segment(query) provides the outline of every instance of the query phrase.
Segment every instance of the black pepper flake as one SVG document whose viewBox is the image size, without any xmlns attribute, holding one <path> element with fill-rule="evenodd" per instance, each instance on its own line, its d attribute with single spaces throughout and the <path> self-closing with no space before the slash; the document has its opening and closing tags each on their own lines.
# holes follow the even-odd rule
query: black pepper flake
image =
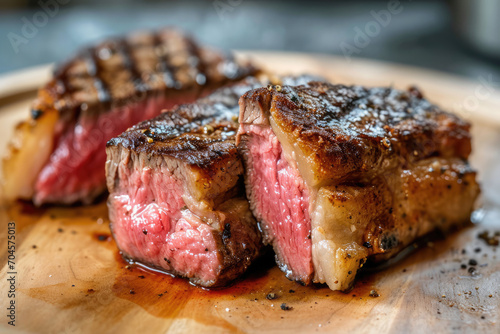
<svg viewBox="0 0 500 334">
<path fill-rule="evenodd" d="M 138 278 L 143 279 L 145 279 L 145 276 L 143 275 L 139 275 Z"/>
<path fill-rule="evenodd" d="M 74 283 L 72 286 L 73 287 L 75 287 Z"/>
<path fill-rule="evenodd" d="M 135 291 L 134 290 L 130 290 L 129 294 L 130 293 L 131 294 L 135 294 Z"/>
<path fill-rule="evenodd" d="M 270 293 L 266 295 L 266 299 L 271 300 L 273 300 L 279 297 L 274 293 Z"/>
<path fill-rule="evenodd" d="M 477 253 L 481 252 L 481 248 L 477 247 L 479 248 L 475 248 L 474 251 Z"/>
<path fill-rule="evenodd" d="M 32 248 L 35 249 L 38 247 L 36 245 L 32 245 Z"/>
<path fill-rule="evenodd" d="M 372 247 L 371 243 L 367 241 L 368 242 L 363 243 L 363 246 L 367 248 L 372 248 Z"/>
<path fill-rule="evenodd" d="M 57 232 L 58 231 L 60 233 L 62 233 L 64 230 L 62 228 L 58 228 Z"/>
<path fill-rule="evenodd" d="M 148 233 L 148 231 L 146 230 L 144 230 L 142 231 L 144 235 L 147 235 Z"/>
<path fill-rule="evenodd" d="M 205 252 L 208 252 L 208 248 L 205 248 Z"/>
<path fill-rule="evenodd" d="M 348 275 L 351 275 L 352 273 L 352 271 L 348 271 Z"/>
<path fill-rule="evenodd" d="M 163 293 L 161 293 L 157 295 L 159 296 L 157 297 L 162 297 L 163 295 Z"/>
<path fill-rule="evenodd" d="M 380 296 L 378 292 L 375 290 L 371 290 L 369 294 L 370 297 L 374 297 L 375 298 Z"/>
<path fill-rule="evenodd" d="M 92 293 L 96 291 L 93 289 L 88 289 L 87 291 L 88 293 Z"/>
<path fill-rule="evenodd" d="M 170 264 L 170 260 L 165 257 L 164 260 L 165 261 Z"/>
<path fill-rule="evenodd" d="M 477 270 L 473 267 L 469 267 L 468 272 L 472 274 Z"/>
<path fill-rule="evenodd" d="M 280 306 L 282 310 L 287 311 L 291 310 L 294 308 L 290 306 L 289 307 L 286 303 L 282 303 L 281 306 Z"/>
<path fill-rule="evenodd" d="M 43 114 L 43 112 L 41 110 L 37 109 L 32 109 L 31 111 L 31 115 L 32 119 L 36 120 L 42 116 Z"/>
<path fill-rule="evenodd" d="M 99 241 L 106 241 L 108 237 L 105 235 L 99 235 L 98 238 Z"/>
<path fill-rule="evenodd" d="M 470 259 L 468 263 L 470 264 L 468 265 L 475 266 L 478 264 L 476 260 L 474 259 Z"/>
<path fill-rule="evenodd" d="M 464 264 L 460 264 L 462 265 L 460 266 L 462 269 L 466 269 L 468 267 Z"/>
<path fill-rule="evenodd" d="M 295 293 L 295 291 L 291 289 L 290 288 L 289 293 Z"/>
</svg>

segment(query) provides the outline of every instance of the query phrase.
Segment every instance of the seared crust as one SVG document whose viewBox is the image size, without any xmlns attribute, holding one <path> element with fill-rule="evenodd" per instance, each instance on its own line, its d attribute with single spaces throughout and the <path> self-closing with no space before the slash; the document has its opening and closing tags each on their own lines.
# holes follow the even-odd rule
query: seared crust
<svg viewBox="0 0 500 334">
<path fill-rule="evenodd" d="M 312 171 L 312 177 L 308 181 L 311 186 L 353 180 L 358 182 L 390 168 L 415 162 L 432 156 L 468 158 L 471 150 L 469 124 L 455 116 L 443 111 L 423 98 L 420 92 L 414 88 L 404 91 L 388 88 L 368 88 L 357 86 L 334 85 L 321 82 L 311 82 L 308 86 L 263 88 L 248 92 L 240 99 L 243 111 L 239 122 L 266 125 L 271 120 L 275 132 L 279 130 L 284 133 L 287 142 L 292 143 Z M 260 116 L 255 110 L 261 110 Z"/>
<path fill-rule="evenodd" d="M 51 106 L 69 118 L 73 113 L 94 114 L 129 103 L 131 99 L 139 101 L 153 94 L 169 95 L 187 91 L 201 93 L 206 90 L 211 90 L 228 82 L 241 79 L 258 71 L 248 63 L 238 64 L 231 55 L 208 49 L 199 47 L 191 37 L 175 29 L 168 28 L 155 32 L 144 32 L 132 34 L 124 38 L 110 39 L 94 47 L 83 50 L 74 59 L 56 68 L 53 80 L 46 85 L 33 105 L 33 110 L 40 112 Z"/>
<path fill-rule="evenodd" d="M 368 185 L 339 185 L 323 187 L 319 189 L 312 225 L 313 255 L 316 271 L 315 282 L 327 282 L 330 288 L 345 290 L 351 286 L 357 271 L 367 260 L 378 261 L 392 257 L 419 238 L 435 230 L 445 232 L 469 223 L 475 200 L 480 190 L 475 178 L 476 174 L 467 163 L 457 158 L 430 158 L 418 162 L 407 169 L 401 168 L 376 178 Z"/>
</svg>

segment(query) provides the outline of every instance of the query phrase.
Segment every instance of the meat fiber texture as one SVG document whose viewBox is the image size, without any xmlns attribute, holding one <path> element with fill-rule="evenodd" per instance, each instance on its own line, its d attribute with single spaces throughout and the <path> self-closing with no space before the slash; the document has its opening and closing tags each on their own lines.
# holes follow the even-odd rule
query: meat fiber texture
<svg viewBox="0 0 500 334">
<path fill-rule="evenodd" d="M 376 261 L 391 257 L 420 237 L 436 229 L 445 230 L 468 223 L 479 188 L 475 178 L 476 174 L 467 163 L 471 148 L 468 123 L 428 102 L 415 87 L 405 91 L 388 88 L 369 88 L 354 86 L 333 85 L 321 82 L 312 82 L 299 86 L 279 86 L 257 89 L 246 93 L 240 100 L 240 124 L 237 137 L 238 148 L 244 160 L 246 191 L 252 212 L 260 223 L 264 242 L 273 246 L 278 264 L 288 278 L 307 284 L 314 282 L 325 283 L 333 290 L 348 290 L 352 285 L 357 272 L 369 258 Z"/>
<path fill-rule="evenodd" d="M 90 203 L 105 190 L 105 179 L 104 168 L 106 159 L 105 148 L 106 142 L 140 121 L 152 118 L 162 111 L 178 104 L 190 102 L 228 83 L 247 77 L 257 71 L 251 64 L 242 61 L 236 62 L 231 55 L 199 46 L 187 35 L 174 29 L 166 29 L 156 32 L 138 32 L 122 38 L 105 41 L 96 46 L 83 50 L 70 60 L 56 69 L 52 80 L 39 90 L 38 98 L 34 101 L 29 119 L 18 125 L 3 162 L 3 185 L 5 197 L 9 200 L 18 198 L 32 200 L 37 206 L 47 203 L 70 204 L 79 202 Z"/>
</svg>

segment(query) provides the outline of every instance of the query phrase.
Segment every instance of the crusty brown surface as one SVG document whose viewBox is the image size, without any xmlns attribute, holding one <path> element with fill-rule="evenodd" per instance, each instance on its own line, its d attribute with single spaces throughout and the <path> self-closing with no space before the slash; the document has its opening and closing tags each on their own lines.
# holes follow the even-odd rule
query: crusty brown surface
<svg viewBox="0 0 500 334">
<path fill-rule="evenodd" d="M 467 163 L 458 158 L 445 159 L 432 157 L 418 162 L 406 168 L 399 168 L 376 178 L 369 184 L 347 184 L 323 187 L 318 192 L 312 228 L 313 249 L 316 268 L 315 282 L 327 282 L 331 288 L 346 290 L 352 286 L 356 273 L 367 260 L 377 261 L 390 258 L 420 238 L 435 230 L 447 232 L 451 229 L 463 226 L 470 222 L 470 215 L 474 208 L 474 203 L 479 193 L 479 186 L 475 180 L 476 174 Z M 329 269 L 328 263 L 335 263 L 336 271 Z"/>
<path fill-rule="evenodd" d="M 83 50 L 70 61 L 56 68 L 53 79 L 41 91 L 33 106 L 33 110 L 43 111 L 49 108 L 54 108 L 64 114 L 69 112 L 68 117 L 73 113 L 94 114 L 129 103 L 131 99 L 141 100 L 152 94 L 176 95 L 187 91 L 196 93 L 211 90 L 231 81 L 238 80 L 256 72 L 255 68 L 248 63 L 238 64 L 230 55 L 198 46 L 191 37 L 178 30 L 167 28 L 156 32 L 145 32 L 135 33 L 125 37 L 107 40 L 94 47 Z"/>
<path fill-rule="evenodd" d="M 366 88 L 359 86 L 350 87 L 319 82 L 312 82 L 305 86 L 290 86 L 263 88 L 248 92 L 240 100 L 243 110 L 240 123 L 268 124 L 270 115 L 277 128 L 286 133 L 288 142 L 293 143 L 313 171 L 312 185 L 351 180 L 357 181 L 401 164 L 409 163 L 433 156 L 467 158 L 471 150 L 469 124 L 455 116 L 443 111 L 423 98 L 420 92 L 414 88 L 404 91 L 387 88 Z"/>
<path fill-rule="evenodd" d="M 375 180 L 369 185 L 346 185 L 332 186 L 323 188 L 332 194 L 328 197 L 331 205 L 344 208 L 348 205 L 355 205 L 351 209 L 351 219 L 346 219 L 346 224 L 353 224 L 363 232 L 358 244 L 365 245 L 369 255 L 382 254 L 390 256 L 412 243 L 416 238 L 424 235 L 437 228 L 443 231 L 447 231 L 454 226 L 469 223 L 470 213 L 473 209 L 474 200 L 479 193 L 479 187 L 475 179 L 476 173 L 468 164 L 459 159 L 448 159 L 430 158 L 414 165 L 408 169 L 400 169 Z"/>
</svg>

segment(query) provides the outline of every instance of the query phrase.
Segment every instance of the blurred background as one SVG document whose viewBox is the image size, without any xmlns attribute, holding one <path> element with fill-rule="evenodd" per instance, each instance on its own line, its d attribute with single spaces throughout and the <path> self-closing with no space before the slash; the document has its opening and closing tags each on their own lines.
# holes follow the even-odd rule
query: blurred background
<svg viewBox="0 0 500 334">
<path fill-rule="evenodd" d="M 91 44 L 109 36 L 115 36 L 136 29 L 151 29 L 171 25 L 179 26 L 194 34 L 198 40 L 211 45 L 227 49 L 244 49 L 277 50 L 324 53 L 350 57 L 369 58 L 429 68 L 465 76 L 475 79 L 481 76 L 492 75 L 494 82 L 500 83 L 500 0 L 468 0 L 430 1 L 417 0 L 351 1 L 261 1 L 239 0 L 178 1 L 87 0 L 0 0 L 0 73 L 52 62 L 59 62 L 70 56 L 81 46 Z"/>
</svg>

